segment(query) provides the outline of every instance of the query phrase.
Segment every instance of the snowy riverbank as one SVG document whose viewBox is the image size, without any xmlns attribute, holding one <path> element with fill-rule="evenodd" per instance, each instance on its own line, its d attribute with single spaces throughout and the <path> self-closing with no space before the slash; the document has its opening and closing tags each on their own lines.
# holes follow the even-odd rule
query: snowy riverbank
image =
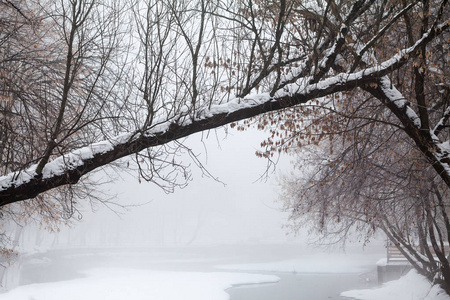
<svg viewBox="0 0 450 300">
<path fill-rule="evenodd" d="M 450 298 L 439 286 L 432 286 L 426 278 L 418 274 L 415 270 L 411 270 L 409 273 L 398 280 L 391 281 L 384 284 L 380 287 L 371 289 L 357 290 L 348 291 L 341 294 L 341 296 L 360 300 L 377 300 L 381 299 L 386 300 L 450 300 Z"/>
<path fill-rule="evenodd" d="M 127 269 L 104 268 L 89 271 L 83 274 L 84 277 L 65 281 L 25 285 L 0 295 L 0 300 L 26 300 L 30 299 L 39 300 L 78 300 L 82 299 L 87 300 L 96 299 L 121 300 L 125 299 L 142 300 L 164 299 L 169 300 L 212 300 L 227 300 L 230 296 L 224 291 L 234 285 L 277 282 L 279 277 L 267 275 L 236 273 L 208 272 L 176 272 Z"/>
<path fill-rule="evenodd" d="M 142 300 L 162 299 L 169 300 L 203 300 L 228 300 L 236 286 L 251 285 L 254 290 L 276 287 L 289 291 L 289 285 L 296 286 L 301 285 L 317 295 L 320 286 L 334 287 L 332 299 L 341 299 L 338 295 L 364 300 L 380 299 L 413 300 L 450 300 L 450 298 L 415 273 L 411 273 L 401 280 L 385 284 L 381 288 L 361 289 L 376 285 L 376 279 L 367 277 L 366 269 L 373 268 L 380 255 L 380 251 L 347 254 L 325 253 L 307 251 L 300 246 L 294 245 L 285 246 L 273 245 L 240 245 L 196 248 L 124 249 L 78 249 L 50 251 L 31 255 L 21 266 L 20 286 L 0 295 L 0 300 L 58 300 L 62 299 L 75 300 L 119 299 Z M 297 291 L 292 290 L 293 296 L 298 295 Z M 277 300 L 268 296 L 267 300 Z M 351 289 L 360 289 L 345 292 Z M 265 300 L 259 297 L 254 299 Z"/>
</svg>

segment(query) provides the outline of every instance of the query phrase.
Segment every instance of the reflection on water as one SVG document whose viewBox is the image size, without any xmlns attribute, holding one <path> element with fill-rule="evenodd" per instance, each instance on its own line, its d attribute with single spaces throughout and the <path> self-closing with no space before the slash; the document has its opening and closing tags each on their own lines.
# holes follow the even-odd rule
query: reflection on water
<svg viewBox="0 0 450 300">
<path fill-rule="evenodd" d="M 251 285 L 246 285 L 232 288 L 226 291 L 231 295 L 230 300 L 306 300 L 349 299 L 339 296 L 341 292 L 354 289 L 370 288 L 377 285 L 374 279 L 375 270 L 365 274 L 306 274 L 284 273 L 265 273 L 275 275 L 281 278 L 279 283 L 273 284 Z"/>
</svg>

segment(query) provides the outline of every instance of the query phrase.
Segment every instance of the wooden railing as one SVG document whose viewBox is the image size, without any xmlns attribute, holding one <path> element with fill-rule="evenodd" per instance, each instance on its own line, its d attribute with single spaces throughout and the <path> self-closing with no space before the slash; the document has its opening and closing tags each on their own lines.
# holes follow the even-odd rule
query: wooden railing
<svg viewBox="0 0 450 300">
<path fill-rule="evenodd" d="M 407 260 L 400 251 L 395 245 L 389 245 L 387 248 L 387 262 L 404 262 Z M 450 246 L 445 244 L 444 248 L 446 257 L 448 254 L 449 256 L 450 250 Z M 432 246 L 428 246 L 432 254 L 435 255 L 435 254 L 434 250 Z M 418 246 L 414 246 L 415 249 L 419 252 L 420 252 L 420 247 Z"/>
<path fill-rule="evenodd" d="M 387 248 L 387 262 L 389 263 L 391 262 L 406 261 L 406 259 L 400 251 L 395 245 L 389 245 Z"/>
</svg>

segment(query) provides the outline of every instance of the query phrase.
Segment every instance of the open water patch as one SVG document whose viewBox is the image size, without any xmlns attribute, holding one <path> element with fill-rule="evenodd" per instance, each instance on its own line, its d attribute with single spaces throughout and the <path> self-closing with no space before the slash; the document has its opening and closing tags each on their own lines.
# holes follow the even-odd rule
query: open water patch
<svg viewBox="0 0 450 300">
<path fill-rule="evenodd" d="M 227 290 L 231 300 L 304 300 L 349 299 L 340 296 L 341 293 L 348 290 L 370 288 L 378 285 L 376 279 L 376 269 L 367 273 L 357 274 L 346 273 L 342 274 L 306 273 L 290 273 L 264 272 L 263 274 L 275 275 L 281 279 L 278 283 L 244 285 L 236 286 Z"/>
</svg>

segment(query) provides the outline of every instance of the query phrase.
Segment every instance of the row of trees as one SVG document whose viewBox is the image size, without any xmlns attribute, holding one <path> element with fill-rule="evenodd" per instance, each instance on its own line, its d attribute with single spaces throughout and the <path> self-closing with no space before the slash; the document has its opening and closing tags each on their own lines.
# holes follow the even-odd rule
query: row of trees
<svg viewBox="0 0 450 300">
<path fill-rule="evenodd" d="M 266 157 L 275 151 L 283 150 L 296 156 L 295 172 L 284 177 L 282 184 L 285 209 L 291 212 L 290 221 L 291 229 L 295 231 L 305 226 L 329 241 L 345 243 L 350 237 L 368 241 L 378 231 L 384 232 L 391 244 L 396 245 L 413 266 L 422 274 L 449 289 L 450 271 L 448 260 L 448 244 L 450 240 L 449 203 L 448 183 L 439 175 L 446 171 L 437 169 L 435 162 L 424 156 L 423 145 L 415 139 L 407 124 L 402 119 L 373 89 L 375 85 L 370 85 L 366 90 L 330 96 L 313 103 L 272 116 L 278 126 L 272 129 L 272 137 L 263 144 L 268 150 L 259 154 Z M 423 46 L 417 58 L 391 74 L 388 83 L 400 92 L 398 102 L 406 100 L 411 109 L 417 112 L 417 122 L 423 134 L 433 140 L 440 140 L 447 154 L 449 133 L 447 124 L 449 109 L 449 58 L 448 35 L 444 34 L 432 43 Z M 419 34 L 424 34 L 439 15 L 438 5 L 442 3 L 424 1 L 420 3 L 410 3 L 411 9 L 394 13 L 392 18 L 379 24 L 379 28 L 390 26 L 373 52 L 377 59 L 385 59 L 402 44 L 413 46 Z M 309 118 L 298 118 L 299 114 Z M 369 31 L 365 34 L 377 35 Z"/>
<path fill-rule="evenodd" d="M 191 134 L 247 119 L 238 129 L 253 124 L 272 133 L 259 155 L 269 158 L 277 152 L 309 152 L 297 163 L 302 173 L 286 179 L 286 202 L 294 221 L 305 218 L 327 234 L 332 229 L 342 237 L 353 226 L 363 226 L 368 237 L 378 229 L 384 230 L 393 241 L 404 249 L 417 268 L 430 278 L 439 273 L 450 291 L 450 269 L 443 246 L 450 235 L 447 206 L 450 181 L 450 155 L 448 121 L 450 116 L 448 71 L 449 9 L 447 0 L 394 1 L 388 0 L 339 1 L 335 0 L 182 1 L 58 0 L 0 0 L 0 151 L 0 203 L 3 221 L 41 216 L 47 221 L 66 219 L 76 213 L 78 199 L 89 196 L 95 201 L 92 182 L 87 175 L 109 164 L 126 170 L 127 165 L 117 163 L 118 159 L 132 155 L 136 159 L 138 179 L 150 181 L 169 191 L 186 184 L 190 177 L 188 166 L 179 160 L 179 151 L 190 151 L 176 140 Z M 423 252 L 412 251 L 413 237 L 419 237 Z M 429 241 L 438 259 L 428 250 Z"/>
</svg>

